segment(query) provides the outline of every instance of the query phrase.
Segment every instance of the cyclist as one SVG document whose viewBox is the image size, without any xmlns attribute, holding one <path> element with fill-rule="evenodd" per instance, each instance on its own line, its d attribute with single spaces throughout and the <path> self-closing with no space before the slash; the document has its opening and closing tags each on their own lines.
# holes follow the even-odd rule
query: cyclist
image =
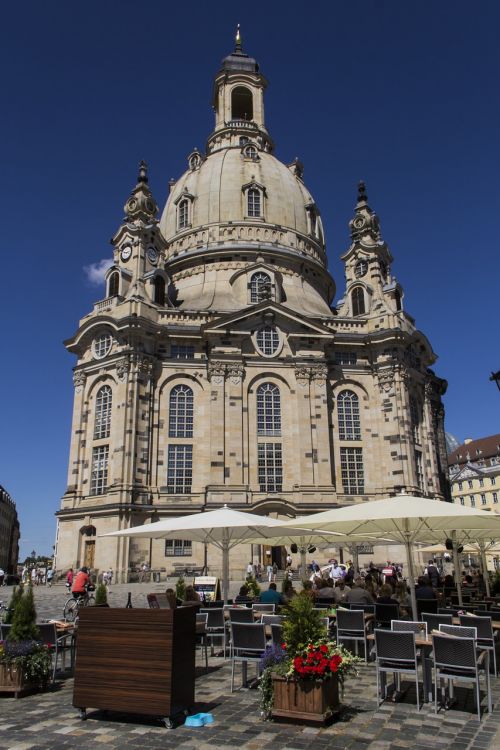
<svg viewBox="0 0 500 750">
<path fill-rule="evenodd" d="M 90 584 L 90 579 L 87 567 L 82 567 L 75 577 L 73 581 L 72 587 L 71 591 L 75 600 L 85 596 L 87 592 L 87 588 Z"/>
</svg>

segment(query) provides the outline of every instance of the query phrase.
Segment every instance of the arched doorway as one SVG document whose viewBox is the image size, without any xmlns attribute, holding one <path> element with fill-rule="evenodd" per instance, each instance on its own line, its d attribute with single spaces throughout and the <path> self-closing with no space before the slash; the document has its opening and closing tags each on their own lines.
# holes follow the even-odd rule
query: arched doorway
<svg viewBox="0 0 500 750">
<path fill-rule="evenodd" d="M 82 541 L 81 552 L 81 564 L 90 569 L 94 568 L 95 558 L 96 527 L 92 525 L 88 525 L 80 528 L 81 543 Z"/>
<path fill-rule="evenodd" d="M 276 564 L 280 571 L 286 570 L 286 558 L 289 551 L 285 546 L 272 546 L 268 544 L 254 545 L 253 553 L 265 571 L 268 565 L 272 565 Z M 279 520 L 288 521 L 296 516 L 295 509 L 283 500 L 273 499 L 268 499 L 253 508 L 254 512 L 264 516 L 268 516 Z"/>
</svg>

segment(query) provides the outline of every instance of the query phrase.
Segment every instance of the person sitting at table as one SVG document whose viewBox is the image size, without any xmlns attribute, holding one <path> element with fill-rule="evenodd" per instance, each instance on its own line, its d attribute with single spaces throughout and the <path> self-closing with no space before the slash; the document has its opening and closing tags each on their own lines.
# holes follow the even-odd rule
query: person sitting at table
<svg viewBox="0 0 500 750">
<path fill-rule="evenodd" d="M 379 604 L 390 604 L 399 605 L 399 603 L 393 596 L 393 592 L 391 584 L 383 584 L 380 589 L 379 594 L 376 601 Z"/>
<path fill-rule="evenodd" d="M 283 598 L 281 594 L 277 591 L 277 587 L 275 582 L 271 582 L 267 591 L 263 592 L 260 596 L 260 603 L 273 604 L 283 604 Z"/>
<path fill-rule="evenodd" d="M 432 588 L 430 580 L 427 576 L 420 576 L 418 579 L 418 584 L 415 591 L 417 600 L 425 600 L 436 599 L 436 591 Z"/>
<path fill-rule="evenodd" d="M 335 598 L 334 597 L 333 581 L 330 577 L 329 579 L 322 579 L 321 583 L 318 583 L 318 588 L 315 593 L 316 599 L 325 599 L 323 598 L 331 599 Z"/>
<path fill-rule="evenodd" d="M 181 605 L 182 601 L 177 599 L 177 598 L 173 589 L 171 588 L 167 588 L 165 594 L 166 592 L 166 598 L 169 605 L 170 609 L 176 609 L 177 605 Z"/>
<path fill-rule="evenodd" d="M 192 585 L 188 585 L 186 588 L 183 603 L 183 605 L 199 605 L 201 602 L 200 597 Z"/>
<path fill-rule="evenodd" d="M 372 597 L 374 601 L 377 597 L 378 589 L 378 585 L 375 579 L 368 573 L 364 580 L 365 585 L 365 589 Z"/>
<path fill-rule="evenodd" d="M 462 587 L 467 588 L 473 588 L 474 586 L 473 580 L 472 576 L 468 574 L 464 574 L 463 577 L 462 583 Z"/>
<path fill-rule="evenodd" d="M 283 596 L 287 602 L 296 596 L 297 593 L 294 588 L 291 579 L 287 577 L 283 590 Z"/>
<path fill-rule="evenodd" d="M 338 579 L 332 592 L 335 600 L 337 604 L 341 603 L 345 600 L 347 593 L 351 590 L 350 586 L 346 585 L 345 579 Z"/>
<path fill-rule="evenodd" d="M 401 580 L 397 582 L 394 594 L 394 598 L 400 606 L 406 609 L 411 608 L 411 598 L 408 589 L 406 581 Z"/>
<path fill-rule="evenodd" d="M 234 601 L 235 604 L 245 604 L 250 603 L 254 600 L 249 594 L 249 589 L 245 584 L 240 587 L 239 593 L 236 597 Z"/>
<path fill-rule="evenodd" d="M 365 588 L 365 584 L 362 578 L 360 577 L 355 579 L 354 584 L 350 591 L 348 591 L 345 597 L 345 601 L 349 603 L 362 604 L 374 604 L 374 600 L 372 596 Z"/>
<path fill-rule="evenodd" d="M 314 601 L 315 593 L 313 589 L 313 584 L 310 580 L 307 580 L 303 581 L 303 590 L 301 593 L 306 595 Z"/>
</svg>

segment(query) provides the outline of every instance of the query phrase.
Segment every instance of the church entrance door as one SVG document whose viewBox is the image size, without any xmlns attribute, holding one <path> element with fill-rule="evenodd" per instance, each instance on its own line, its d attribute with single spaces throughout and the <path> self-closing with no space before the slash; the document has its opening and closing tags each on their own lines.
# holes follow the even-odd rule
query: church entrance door
<svg viewBox="0 0 500 750">
<path fill-rule="evenodd" d="M 85 541 L 84 561 L 84 565 L 89 569 L 94 567 L 95 551 L 95 540 Z"/>
</svg>

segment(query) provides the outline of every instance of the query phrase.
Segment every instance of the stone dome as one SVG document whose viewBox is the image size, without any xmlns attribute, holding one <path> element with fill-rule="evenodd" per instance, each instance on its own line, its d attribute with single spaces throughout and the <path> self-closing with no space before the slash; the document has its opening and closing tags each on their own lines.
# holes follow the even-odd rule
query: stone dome
<svg viewBox="0 0 500 750">
<path fill-rule="evenodd" d="M 246 243 L 277 243 L 296 253 L 306 254 L 326 267 L 326 260 L 321 221 L 314 200 L 301 179 L 301 165 L 297 161 L 287 167 L 271 154 L 248 141 L 242 145 L 218 148 L 204 158 L 196 152 L 188 158 L 193 166 L 173 185 L 160 221 L 161 232 L 169 244 L 169 255 L 187 251 L 213 242 L 233 240 Z M 261 194 L 261 216 L 249 218 L 247 191 L 253 187 Z M 179 221 L 179 207 L 185 197 L 189 205 L 189 219 L 183 227 Z M 247 156 L 249 146 L 251 155 Z"/>
</svg>

